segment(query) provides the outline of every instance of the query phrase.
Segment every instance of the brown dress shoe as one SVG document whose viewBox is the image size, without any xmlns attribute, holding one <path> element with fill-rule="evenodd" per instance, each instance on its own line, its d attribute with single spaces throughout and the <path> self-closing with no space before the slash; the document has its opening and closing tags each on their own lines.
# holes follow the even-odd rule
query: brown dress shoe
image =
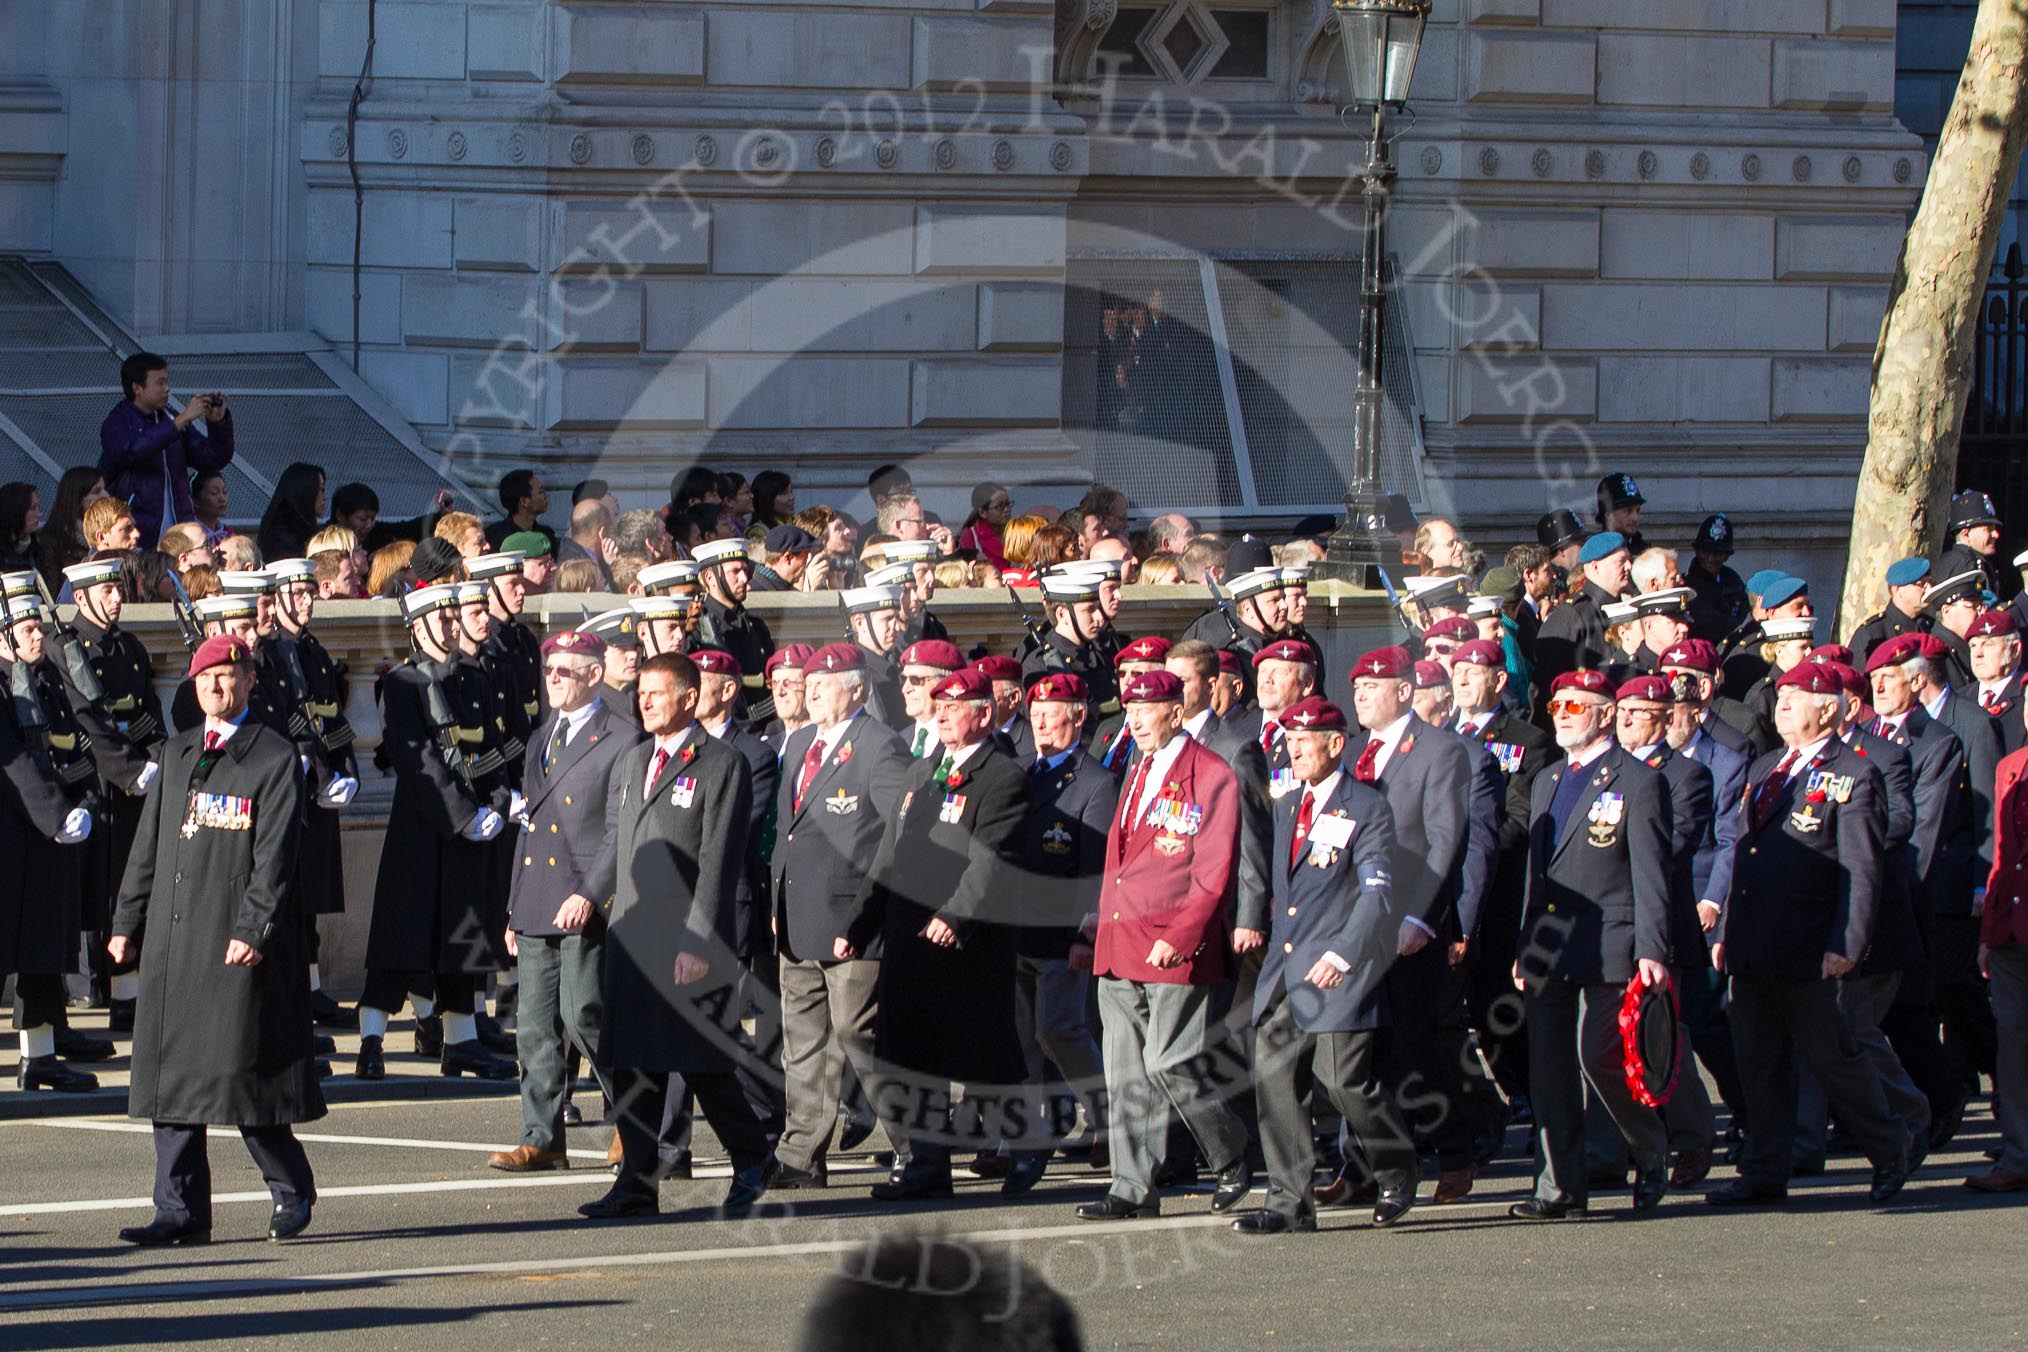
<svg viewBox="0 0 2028 1352">
<path fill-rule="evenodd" d="M 488 1159 L 489 1167 L 508 1172 L 530 1172 L 546 1170 L 563 1169 L 570 1167 L 568 1155 L 562 1151 L 543 1150 L 531 1145 L 523 1144 L 509 1151 L 492 1153 Z"/>
<path fill-rule="evenodd" d="M 616 1130 L 609 1144 L 606 1160 L 608 1165 L 616 1168 L 624 1159 L 622 1142 Z"/>
<path fill-rule="evenodd" d="M 1371 1179 L 1355 1182 L 1342 1173 L 1329 1184 L 1314 1191 L 1314 1202 L 1319 1209 L 1371 1205 L 1378 1201 L 1378 1185 Z"/>
<path fill-rule="evenodd" d="M 1708 1147 L 1683 1150 L 1678 1153 L 1670 1178 L 1670 1187 L 1678 1189 L 1685 1189 L 1703 1182 L 1709 1173 L 1712 1161 L 1712 1150 Z"/>
<path fill-rule="evenodd" d="M 1460 1200 L 1470 1193 L 1476 1178 L 1477 1164 L 1469 1164 L 1461 1168 L 1441 1171 L 1432 1200 L 1439 1204 Z"/>
<path fill-rule="evenodd" d="M 2028 1191 L 2028 1173 L 1995 1169 L 1984 1174 L 1968 1177 L 1963 1181 L 1966 1188 L 1985 1193 L 2007 1193 Z"/>
</svg>

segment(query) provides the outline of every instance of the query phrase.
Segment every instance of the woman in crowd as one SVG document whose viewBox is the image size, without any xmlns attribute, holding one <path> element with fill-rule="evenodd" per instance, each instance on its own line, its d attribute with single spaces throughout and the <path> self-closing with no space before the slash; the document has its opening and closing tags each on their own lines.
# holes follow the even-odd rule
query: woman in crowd
<svg viewBox="0 0 2028 1352">
<path fill-rule="evenodd" d="M 727 536 L 744 533 L 754 513 L 756 496 L 744 476 L 731 470 L 717 474 L 716 484 L 719 501 L 732 522 L 733 529 Z"/>
<path fill-rule="evenodd" d="M 1003 555 L 1005 562 L 1001 570 L 1003 582 L 1021 586 L 1036 586 L 1037 566 L 1032 563 L 1032 551 L 1037 534 L 1049 523 L 1041 515 L 1029 514 L 1010 519 L 1002 532 Z"/>
<path fill-rule="evenodd" d="M 183 569 L 180 578 L 186 595 L 193 602 L 218 593 L 222 590 L 218 578 L 218 570 L 209 565 L 197 565 Z"/>
<path fill-rule="evenodd" d="M 797 513 L 794 488 L 788 475 L 777 470 L 765 470 L 757 474 L 752 481 L 753 507 L 753 524 L 765 530 L 795 520 Z"/>
<path fill-rule="evenodd" d="M 400 597 L 414 581 L 411 560 L 417 546 L 413 541 L 401 540 L 382 546 L 370 556 L 366 586 L 368 597 Z"/>
<path fill-rule="evenodd" d="M 1003 486 L 993 483 L 982 483 L 974 488 L 971 496 L 972 510 L 965 520 L 958 535 L 956 545 L 960 551 L 975 551 L 978 556 L 998 569 L 1004 569 L 1007 563 L 1001 533 L 1012 516 L 1011 496 Z"/>
<path fill-rule="evenodd" d="M 464 512 L 447 512 L 438 518 L 433 533 L 434 537 L 450 543 L 462 557 L 469 559 L 484 554 L 487 550 L 483 527 L 478 517 Z"/>
<path fill-rule="evenodd" d="M 277 479 L 275 491 L 261 520 L 256 538 L 261 555 L 269 561 L 306 557 L 308 542 L 323 521 L 326 507 L 326 477 L 321 467 L 297 461 L 289 465 Z"/>
<path fill-rule="evenodd" d="M 1140 585 L 1178 585 L 1181 581 L 1177 556 L 1169 554 L 1157 554 L 1144 559 L 1140 567 L 1138 581 Z"/>
<path fill-rule="evenodd" d="M 215 546 L 234 534 L 233 530 L 224 520 L 229 507 L 229 493 L 225 477 L 221 471 L 206 470 L 200 472 L 194 477 L 191 490 L 193 511 L 197 521 L 204 529 L 207 542 Z"/>
<path fill-rule="evenodd" d="M 19 571 L 38 567 L 36 536 L 41 524 L 39 491 L 32 485 L 21 481 L 0 485 L 0 571 Z"/>
<path fill-rule="evenodd" d="M 64 580 L 62 569 L 82 561 L 90 552 L 82 532 L 82 516 L 90 504 L 108 496 L 103 478 L 95 467 L 83 466 L 70 468 L 61 477 L 51 508 L 37 537 L 37 552 L 45 579 L 53 587 L 59 587 Z"/>
<path fill-rule="evenodd" d="M 1084 557 L 1078 536 L 1063 525 L 1048 525 L 1037 531 L 1029 547 L 1028 568 L 1035 575 L 1057 564 Z"/>
</svg>

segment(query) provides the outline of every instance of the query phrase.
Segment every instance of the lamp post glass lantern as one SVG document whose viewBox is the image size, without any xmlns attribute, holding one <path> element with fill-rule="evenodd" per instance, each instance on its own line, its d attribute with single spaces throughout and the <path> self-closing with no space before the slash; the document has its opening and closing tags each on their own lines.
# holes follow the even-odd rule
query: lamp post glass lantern
<svg viewBox="0 0 2028 1352">
<path fill-rule="evenodd" d="M 1329 542 L 1323 573 L 1363 585 L 1374 585 L 1373 570 L 1399 558 L 1398 544 L 1386 528 L 1386 505 L 1379 478 L 1382 347 L 1384 307 L 1384 217 L 1395 172 L 1385 124 L 1388 109 L 1399 109 L 1407 99 L 1432 0 L 1332 0 L 1346 62 L 1349 110 L 1367 110 L 1366 163 L 1355 171 L 1362 181 L 1364 209 L 1352 482 L 1344 500 L 1348 516 Z"/>
</svg>

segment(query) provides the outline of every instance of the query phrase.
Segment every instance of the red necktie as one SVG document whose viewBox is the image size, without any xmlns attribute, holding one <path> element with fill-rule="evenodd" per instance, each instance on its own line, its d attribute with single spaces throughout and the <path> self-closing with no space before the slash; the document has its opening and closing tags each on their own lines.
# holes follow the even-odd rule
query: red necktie
<svg viewBox="0 0 2028 1352">
<path fill-rule="evenodd" d="M 670 757 L 667 749 L 657 748 L 652 758 L 644 790 L 644 797 L 652 791 Z"/>
<path fill-rule="evenodd" d="M 208 730 L 205 734 L 203 748 L 205 753 L 213 753 L 221 749 L 224 739 L 220 733 Z"/>
<path fill-rule="evenodd" d="M 1306 789 L 1300 802 L 1292 838 L 1289 868 L 1293 871 L 1301 857 L 1313 821 L 1314 798 L 1312 792 Z"/>
<path fill-rule="evenodd" d="M 1369 738 L 1355 765 L 1354 774 L 1357 782 L 1370 784 L 1377 780 L 1377 763 L 1381 746 L 1377 737 Z"/>
<path fill-rule="evenodd" d="M 1752 825 L 1755 830 L 1761 829 L 1771 816 L 1775 805 L 1790 778 L 1790 772 L 1796 757 L 1795 751 L 1788 751 L 1763 782 L 1755 796 L 1752 807 Z"/>
<path fill-rule="evenodd" d="M 793 807 L 800 812 L 807 788 L 821 767 L 824 759 L 825 747 L 822 739 L 818 738 L 813 740 L 806 754 L 795 790 Z"/>
<path fill-rule="evenodd" d="M 1982 691 L 1980 695 L 1980 702 L 1983 709 L 1990 713 L 1994 711 L 1998 704 L 1997 698 L 1991 691 Z"/>
<path fill-rule="evenodd" d="M 1275 754 L 1275 744 L 1280 731 L 1278 724 L 1267 721 L 1264 725 L 1261 742 L 1263 753 L 1271 762 L 1274 758 Z"/>
</svg>

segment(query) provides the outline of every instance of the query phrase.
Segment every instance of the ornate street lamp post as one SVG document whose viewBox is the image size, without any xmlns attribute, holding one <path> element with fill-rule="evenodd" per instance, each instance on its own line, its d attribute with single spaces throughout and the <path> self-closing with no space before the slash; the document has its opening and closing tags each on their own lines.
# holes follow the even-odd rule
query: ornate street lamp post
<svg viewBox="0 0 2028 1352">
<path fill-rule="evenodd" d="M 1372 568 L 1399 558 L 1397 542 L 1386 528 L 1385 500 L 1379 479 L 1380 419 L 1382 402 L 1384 217 L 1395 172 L 1385 121 L 1389 110 L 1399 110 L 1407 98 L 1432 0 L 1332 0 L 1347 65 L 1349 112 L 1370 114 L 1365 165 L 1356 172 L 1363 182 L 1364 209 L 1352 480 L 1345 498 L 1347 518 L 1330 540 L 1324 573 L 1373 586 Z"/>
</svg>

